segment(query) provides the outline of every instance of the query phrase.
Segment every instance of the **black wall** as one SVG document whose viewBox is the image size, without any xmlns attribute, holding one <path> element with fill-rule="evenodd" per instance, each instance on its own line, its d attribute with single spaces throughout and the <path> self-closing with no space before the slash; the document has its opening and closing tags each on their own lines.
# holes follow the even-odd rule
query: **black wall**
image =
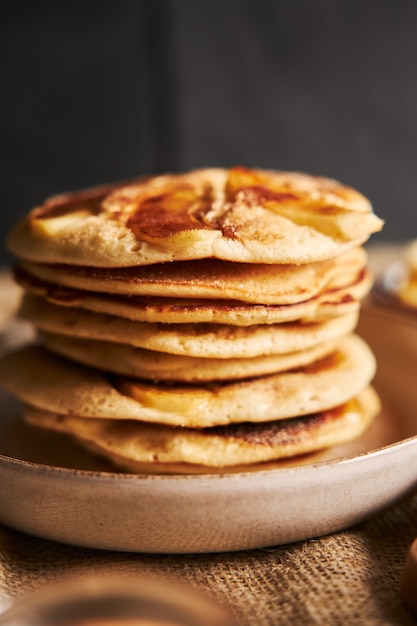
<svg viewBox="0 0 417 626">
<path fill-rule="evenodd" d="M 0 31 L 0 94 L 1 239 L 15 220 L 48 195 L 143 173 L 235 164 L 304 171 L 335 177 L 362 190 L 372 200 L 376 212 L 387 221 L 383 233 L 373 240 L 404 240 L 417 236 L 417 6 L 416 0 L 89 0 L 66 2 L 41 1 L 29 3 L 17 0 L 3 3 Z M 3 245 L 0 262 L 9 261 Z"/>
</svg>

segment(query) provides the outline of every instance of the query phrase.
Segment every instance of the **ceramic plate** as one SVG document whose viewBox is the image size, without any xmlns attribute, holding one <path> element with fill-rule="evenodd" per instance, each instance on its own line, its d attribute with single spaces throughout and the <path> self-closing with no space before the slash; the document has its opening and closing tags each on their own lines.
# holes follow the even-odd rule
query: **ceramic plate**
<svg viewBox="0 0 417 626">
<path fill-rule="evenodd" d="M 306 458 L 301 462 L 258 467 L 255 471 L 181 476 L 144 476 L 116 473 L 106 464 L 98 462 L 58 435 L 31 430 L 19 420 L 19 405 L 4 393 L 0 398 L 0 521 L 16 529 L 45 538 L 87 547 L 140 552 L 179 553 L 230 551 L 284 544 L 315 537 L 352 526 L 383 509 L 405 495 L 417 485 L 417 386 L 415 382 L 415 370 L 417 363 L 417 321 L 394 310 L 368 305 L 363 311 L 358 331 L 370 344 L 378 360 L 378 371 L 375 383 L 383 401 L 383 410 L 369 431 L 357 442 Z"/>
</svg>

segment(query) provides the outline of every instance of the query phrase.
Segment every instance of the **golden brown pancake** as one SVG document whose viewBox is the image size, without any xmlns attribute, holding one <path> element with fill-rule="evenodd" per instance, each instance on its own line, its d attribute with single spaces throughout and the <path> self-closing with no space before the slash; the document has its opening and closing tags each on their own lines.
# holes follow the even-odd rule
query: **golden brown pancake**
<svg viewBox="0 0 417 626">
<path fill-rule="evenodd" d="M 25 410 L 26 420 L 33 425 L 71 435 L 81 444 L 112 461 L 116 465 L 134 472 L 143 470 L 143 464 L 193 464 L 211 467 L 225 467 L 263 462 L 307 453 L 349 441 L 360 436 L 373 420 L 380 408 L 378 397 L 371 387 L 367 387 L 356 396 L 344 404 L 328 410 L 304 417 L 258 424 L 243 423 L 235 425 L 200 429 L 182 428 L 135 422 L 127 420 L 120 421 L 99 419 L 88 419 L 51 413 L 28 406 Z"/>
<path fill-rule="evenodd" d="M 417 309 L 417 240 L 413 240 L 404 247 L 402 258 L 398 260 L 398 263 L 390 268 L 391 273 L 395 273 L 389 287 L 390 295 L 397 299 L 400 303 L 412 310 Z"/>
<path fill-rule="evenodd" d="M 295 352 L 247 358 L 201 358 L 163 353 L 110 342 L 82 339 L 42 332 L 41 336 L 43 345 L 53 352 L 77 362 L 104 371 L 130 377 L 156 381 L 185 382 L 206 382 L 224 380 L 233 380 L 247 378 L 280 372 L 308 365 L 328 355 L 336 349 L 337 340 L 321 343 L 311 348 Z"/>
<path fill-rule="evenodd" d="M 233 358 L 247 358 L 275 354 L 285 354 L 311 348 L 324 342 L 340 338 L 353 331 L 356 326 L 358 318 L 357 312 L 318 322 L 309 322 L 301 323 L 293 322 L 271 325 L 259 325 L 243 327 L 217 324 L 158 324 L 135 322 L 118 317 L 93 313 L 79 309 L 69 309 L 51 304 L 41 298 L 26 296 L 20 309 L 20 316 L 31 323 L 40 330 L 73 337 L 118 343 L 160 352 L 192 357 L 226 359 Z"/>
<path fill-rule="evenodd" d="M 109 293 L 116 295 L 239 300 L 239 301 L 271 305 L 278 304 L 283 305 L 301 302 L 318 295 L 324 290 L 346 287 L 356 281 L 368 262 L 364 248 L 354 248 L 330 260 L 304 265 L 267 265 L 234 263 L 212 259 L 196 261 L 159 264 L 147 267 L 138 267 L 111 269 L 44 264 L 25 262 L 21 264 L 24 271 L 35 278 L 58 285 L 88 291 Z"/>
<path fill-rule="evenodd" d="M 9 237 L 9 247 L 16 256 L 37 263 L 67 264 L 110 268 L 208 258 L 214 258 L 243 263 L 299 264 L 320 261 L 334 257 L 365 242 L 371 234 L 381 229 L 383 223 L 373 212 L 369 201 L 358 192 L 333 180 L 297 173 L 260 171 L 237 167 L 229 170 L 205 169 L 183 174 L 158 176 L 109 189 L 96 189 L 51 198 L 20 222 Z"/>
<path fill-rule="evenodd" d="M 404 252 L 404 256 L 406 264 L 410 271 L 417 274 L 417 239 L 416 239 L 409 242 L 405 247 Z"/>
<path fill-rule="evenodd" d="M 229 300 L 214 300 L 156 297 L 125 296 L 91 292 L 73 288 L 65 287 L 37 279 L 19 268 L 15 270 L 16 281 L 28 292 L 43 297 L 51 303 L 70 308 L 75 307 L 102 314 L 113 315 L 140 322 L 177 324 L 188 323 L 213 323 L 246 326 L 257 324 L 271 324 L 299 320 L 317 321 L 355 312 L 359 309 L 361 300 L 368 294 L 372 285 L 372 276 L 365 267 L 353 283 L 341 288 L 327 289 L 315 297 L 292 305 L 266 305 L 252 304 Z"/>
<path fill-rule="evenodd" d="M 139 420 L 149 422 L 200 428 L 231 423 L 272 421 L 278 419 L 286 419 L 331 408 L 347 401 L 368 385 L 375 373 L 375 359 L 367 344 L 357 336 L 352 335 L 343 339 L 335 352 L 311 365 L 294 370 L 235 382 L 188 385 L 168 385 L 149 383 L 122 377 L 110 378 L 98 372 L 50 354 L 41 347 L 29 347 L 7 355 L 0 360 L 0 374 L 4 387 L 24 402 L 50 412 L 87 417 Z"/>
<path fill-rule="evenodd" d="M 358 437 L 370 423 L 380 407 L 370 383 L 375 373 L 375 358 L 366 343 L 353 333 L 361 301 L 372 285 L 363 243 L 383 226 L 366 197 L 334 180 L 297 173 L 254 170 L 237 167 L 149 177 L 50 198 L 21 221 L 9 236 L 9 247 L 18 259 L 16 278 L 27 292 L 19 314 L 35 326 L 41 345 L 27 347 L 0 359 L 1 383 L 26 405 L 26 418 L 31 424 L 72 435 L 83 446 L 109 459 L 118 467 L 137 472 L 197 472 L 242 467 L 308 453 Z"/>
<path fill-rule="evenodd" d="M 410 279 L 406 284 L 399 287 L 395 293 L 395 295 L 399 300 L 403 304 L 412 309 L 417 309 L 417 279 Z"/>
</svg>

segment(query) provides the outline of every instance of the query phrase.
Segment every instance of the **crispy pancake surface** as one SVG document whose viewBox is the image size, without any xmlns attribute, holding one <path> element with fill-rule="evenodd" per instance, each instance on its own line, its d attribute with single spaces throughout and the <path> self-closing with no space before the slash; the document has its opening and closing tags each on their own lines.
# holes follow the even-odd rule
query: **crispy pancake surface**
<svg viewBox="0 0 417 626">
<path fill-rule="evenodd" d="M 299 173 L 262 171 L 236 167 L 231 169 L 203 169 L 185 174 L 156 176 L 140 181 L 51 198 L 20 222 L 9 237 L 9 247 L 16 256 L 34 262 L 114 268 L 197 259 L 212 258 L 244 263 L 267 263 L 290 264 L 310 263 L 331 258 L 366 241 L 371 233 L 381 230 L 382 222 L 373 212 L 369 201 L 358 192 L 333 180 Z"/>
<path fill-rule="evenodd" d="M 22 262 L 23 270 L 36 279 L 63 286 L 88 291 L 110 293 L 114 295 L 143 296 L 231 300 L 254 303 L 286 305 L 304 301 L 318 295 L 324 290 L 343 288 L 357 280 L 366 266 L 367 258 L 365 250 L 360 247 L 356 247 L 337 257 L 326 261 L 303 265 L 242 264 L 208 259 L 194 261 L 152 265 L 154 266 L 113 269 L 41 264 L 28 262 Z"/>
<path fill-rule="evenodd" d="M 271 324 L 299 320 L 316 321 L 350 313 L 359 310 L 361 301 L 370 291 L 373 280 L 368 268 L 361 270 L 353 282 L 345 287 L 328 289 L 314 297 L 292 305 L 264 305 L 245 303 L 234 300 L 195 299 L 139 296 L 121 296 L 108 293 L 92 292 L 63 286 L 37 279 L 19 268 L 15 268 L 15 276 L 17 281 L 27 293 L 43 297 L 50 303 L 69 308 L 79 308 L 102 314 L 111 315 L 141 322 L 176 324 L 191 323 L 213 323 L 246 326 L 257 324 Z"/>
<path fill-rule="evenodd" d="M 367 387 L 354 398 L 339 407 L 303 417 L 263 424 L 242 424 L 201 429 L 180 428 L 127 421 L 117 422 L 113 420 L 93 419 L 88 420 L 81 417 L 60 415 L 27 406 L 25 412 L 26 420 L 33 425 L 71 435 L 82 444 L 112 461 L 116 465 L 132 471 L 143 471 L 143 464 L 149 463 L 157 471 L 158 464 L 192 464 L 210 467 L 225 467 L 250 464 L 304 454 L 351 440 L 359 436 L 371 424 L 379 409 L 379 400 L 372 387 Z M 182 470 L 188 472 L 186 466 Z"/>
<path fill-rule="evenodd" d="M 42 332 L 41 334 L 43 345 L 53 352 L 76 362 L 107 372 L 129 377 L 155 381 L 180 382 L 204 382 L 242 379 L 276 373 L 308 365 L 328 355 L 336 349 L 337 340 L 327 341 L 308 349 L 281 354 L 270 354 L 262 356 L 243 358 L 204 358 L 164 353 L 111 342 L 84 339 Z"/>
<path fill-rule="evenodd" d="M 238 381 L 194 385 L 186 384 L 167 385 L 150 383 L 122 377 L 110 378 L 94 370 L 68 361 L 51 354 L 41 347 L 32 346 L 4 356 L 0 361 L 0 373 L 4 387 L 24 402 L 50 412 L 88 417 L 137 420 L 198 428 L 242 422 L 259 422 L 285 419 L 331 408 L 348 400 L 370 382 L 375 372 L 375 358 L 366 343 L 357 336 L 351 335 L 341 341 L 336 351 L 311 365 L 288 371 Z"/>
<path fill-rule="evenodd" d="M 20 310 L 20 316 L 34 324 L 35 328 L 45 331 L 72 337 L 119 343 L 154 351 L 193 357 L 226 359 L 233 358 L 247 358 L 275 354 L 283 354 L 311 348 L 324 342 L 340 338 L 353 331 L 356 326 L 358 318 L 357 312 L 318 322 L 290 322 L 272 325 L 256 325 L 243 327 L 217 324 L 155 324 L 129 321 L 123 318 L 87 312 L 80 309 L 70 310 L 49 303 L 40 298 L 26 297 Z"/>
</svg>

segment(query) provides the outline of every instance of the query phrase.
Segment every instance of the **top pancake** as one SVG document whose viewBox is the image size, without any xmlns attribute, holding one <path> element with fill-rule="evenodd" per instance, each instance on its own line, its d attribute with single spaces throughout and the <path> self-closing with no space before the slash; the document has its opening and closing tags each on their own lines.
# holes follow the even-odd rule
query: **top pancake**
<svg viewBox="0 0 417 626">
<path fill-rule="evenodd" d="M 329 259 L 365 242 L 372 233 L 380 230 L 383 222 L 373 212 L 369 201 L 358 192 L 333 180 L 297 173 L 262 171 L 238 167 L 228 170 L 216 169 L 197 170 L 186 174 L 157 176 L 139 181 L 54 197 L 35 209 L 19 223 L 9 237 L 9 247 L 14 254 L 25 260 L 41 263 L 66 264 L 108 268 L 126 267 L 176 261 L 212 258 L 245 263 L 303 264 Z"/>
</svg>

